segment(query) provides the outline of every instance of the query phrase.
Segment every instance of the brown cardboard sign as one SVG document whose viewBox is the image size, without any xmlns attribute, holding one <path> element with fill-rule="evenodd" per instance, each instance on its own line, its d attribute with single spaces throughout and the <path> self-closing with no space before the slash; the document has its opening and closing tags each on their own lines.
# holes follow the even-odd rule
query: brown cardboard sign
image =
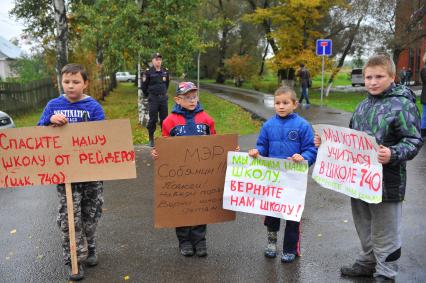
<svg viewBox="0 0 426 283">
<path fill-rule="evenodd" d="M 0 130 L 0 187 L 4 188 L 77 182 L 120 179 L 136 178 L 135 157 L 131 131 L 130 122 L 126 120 L 113 120 L 68 124 L 61 127 L 32 127 Z"/>
<path fill-rule="evenodd" d="M 155 227 L 179 227 L 221 222 L 235 220 L 235 212 L 222 209 L 223 192 L 227 162 L 227 152 L 235 150 L 238 144 L 238 136 L 234 134 L 226 135 L 198 136 L 157 138 L 155 142 L 159 157 L 155 162 L 155 201 L 154 205 L 155 215 Z"/>
</svg>

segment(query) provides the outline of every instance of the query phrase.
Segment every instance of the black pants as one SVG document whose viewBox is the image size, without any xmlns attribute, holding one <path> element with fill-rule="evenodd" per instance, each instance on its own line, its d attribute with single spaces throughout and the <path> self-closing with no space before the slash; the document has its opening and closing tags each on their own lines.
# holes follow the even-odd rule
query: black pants
<svg viewBox="0 0 426 283">
<path fill-rule="evenodd" d="M 176 233 L 179 243 L 179 247 L 183 246 L 184 245 L 191 245 L 197 247 L 204 246 L 205 248 L 206 244 L 206 231 L 207 225 L 203 224 L 205 225 L 190 226 L 180 227 L 176 227 Z"/>
<path fill-rule="evenodd" d="M 286 224 L 283 245 L 283 253 L 290 253 L 295 254 L 299 256 L 300 254 L 300 239 L 301 235 L 300 230 L 300 222 L 285 220 Z M 280 218 L 270 217 L 271 216 L 266 216 L 264 221 L 264 225 L 267 226 L 269 232 L 278 232 L 280 228 Z"/>
<path fill-rule="evenodd" d="M 149 136 L 152 138 L 156 129 L 156 124 L 158 120 L 158 116 L 160 120 L 160 125 L 162 125 L 163 120 L 167 117 L 168 113 L 168 96 L 166 95 L 152 95 L 150 94 L 148 99 L 149 107 L 149 121 L 147 125 L 148 133 L 149 131 Z"/>
</svg>

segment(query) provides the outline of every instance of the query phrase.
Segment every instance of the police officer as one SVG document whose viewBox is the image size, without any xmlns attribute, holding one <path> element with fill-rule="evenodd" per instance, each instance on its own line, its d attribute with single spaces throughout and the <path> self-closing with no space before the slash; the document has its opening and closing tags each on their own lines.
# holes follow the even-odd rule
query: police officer
<svg viewBox="0 0 426 283">
<path fill-rule="evenodd" d="M 149 136 L 149 144 L 152 148 L 154 145 L 154 133 L 156 129 L 156 125 L 159 115 L 160 122 L 160 126 L 168 114 L 168 100 L 167 91 L 169 84 L 169 73 L 167 68 L 161 68 L 162 58 L 161 54 L 157 52 L 152 55 L 152 66 L 145 71 L 142 76 L 142 90 L 145 98 L 148 97 L 149 111 L 149 121 L 147 125 Z"/>
</svg>

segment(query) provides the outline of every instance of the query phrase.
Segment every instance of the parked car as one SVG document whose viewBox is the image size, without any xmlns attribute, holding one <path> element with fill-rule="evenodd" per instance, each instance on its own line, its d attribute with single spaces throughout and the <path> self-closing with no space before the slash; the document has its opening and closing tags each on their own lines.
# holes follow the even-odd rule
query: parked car
<svg viewBox="0 0 426 283">
<path fill-rule="evenodd" d="M 0 129 L 13 128 L 15 128 L 16 127 L 12 119 L 9 115 L 4 112 L 0 111 Z"/>
<path fill-rule="evenodd" d="M 133 75 L 128 72 L 117 72 L 116 74 L 116 78 L 118 82 L 134 82 L 136 79 L 136 75 Z"/>
<path fill-rule="evenodd" d="M 363 75 L 362 70 L 361 68 L 356 68 L 351 71 L 351 80 L 352 86 L 355 86 L 359 85 L 364 86 L 364 79 Z"/>
</svg>

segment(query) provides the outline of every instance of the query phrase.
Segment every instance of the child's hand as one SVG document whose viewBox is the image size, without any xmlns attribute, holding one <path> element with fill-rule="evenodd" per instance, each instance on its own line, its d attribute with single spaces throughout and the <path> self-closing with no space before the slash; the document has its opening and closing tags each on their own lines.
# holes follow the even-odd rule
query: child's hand
<svg viewBox="0 0 426 283">
<path fill-rule="evenodd" d="M 158 153 L 155 148 L 153 149 L 152 149 L 151 153 L 151 157 L 155 160 L 157 160 L 159 156 Z"/>
<path fill-rule="evenodd" d="M 378 158 L 379 163 L 384 164 L 388 164 L 390 160 L 391 156 L 391 150 L 389 148 L 382 145 L 380 145 L 380 147 L 378 151 L 377 150 Z"/>
<path fill-rule="evenodd" d="M 291 157 L 286 158 L 290 160 L 291 160 L 297 163 L 302 161 L 304 160 L 303 156 L 302 156 L 299 154 L 295 154 Z"/>
<path fill-rule="evenodd" d="M 321 145 L 321 139 L 319 135 L 315 132 L 314 139 L 314 143 L 317 148 Z"/>
<path fill-rule="evenodd" d="M 250 149 L 248 152 L 249 156 L 255 158 L 257 158 L 259 155 L 259 151 L 256 149 Z"/>
<path fill-rule="evenodd" d="M 53 125 L 54 126 L 62 126 L 68 123 L 68 121 L 65 115 L 61 114 L 55 114 L 51 116 L 50 121 Z"/>
<path fill-rule="evenodd" d="M 240 148 L 238 144 L 235 150 L 237 152 L 241 151 L 240 150 Z"/>
</svg>

